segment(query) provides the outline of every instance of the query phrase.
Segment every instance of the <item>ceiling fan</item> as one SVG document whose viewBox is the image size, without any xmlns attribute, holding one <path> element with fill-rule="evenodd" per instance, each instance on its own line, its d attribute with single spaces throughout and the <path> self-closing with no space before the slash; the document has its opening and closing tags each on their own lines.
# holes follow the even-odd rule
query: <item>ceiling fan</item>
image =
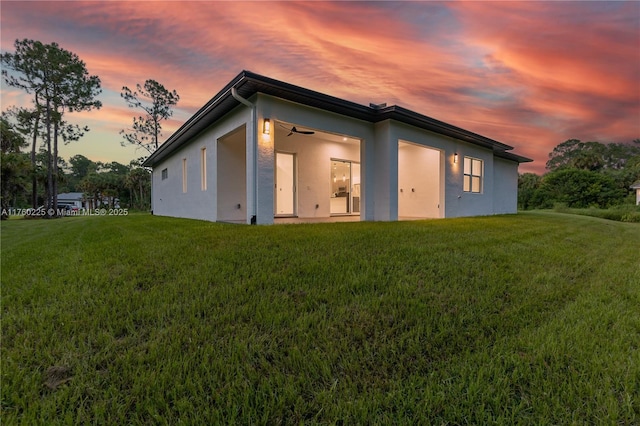
<svg viewBox="0 0 640 426">
<path fill-rule="evenodd" d="M 283 125 L 280 125 L 284 128 L 288 130 L 289 130 L 289 135 L 288 133 L 287 137 L 290 136 L 295 133 L 309 135 L 315 134 L 315 131 L 298 130 L 295 126 L 289 129 L 289 128 Z"/>
</svg>

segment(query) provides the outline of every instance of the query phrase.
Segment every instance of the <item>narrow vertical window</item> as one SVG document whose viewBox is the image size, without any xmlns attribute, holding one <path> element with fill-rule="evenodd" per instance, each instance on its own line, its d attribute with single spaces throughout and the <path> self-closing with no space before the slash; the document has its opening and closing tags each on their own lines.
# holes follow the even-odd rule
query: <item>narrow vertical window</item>
<svg viewBox="0 0 640 426">
<path fill-rule="evenodd" d="M 467 192 L 478 193 L 482 192 L 483 163 L 483 161 L 481 160 L 469 157 L 464 157 L 464 172 L 463 191 Z"/>
<path fill-rule="evenodd" d="M 183 157 L 182 164 L 182 187 L 183 193 L 187 193 L 187 159 Z"/>
<path fill-rule="evenodd" d="M 202 148 L 201 151 L 201 187 L 202 191 L 206 191 L 207 189 L 207 181 L 206 160 L 206 148 Z"/>
<path fill-rule="evenodd" d="M 164 168 L 161 173 L 162 179 L 162 180 L 166 180 L 168 177 L 168 169 L 166 168 Z"/>
</svg>

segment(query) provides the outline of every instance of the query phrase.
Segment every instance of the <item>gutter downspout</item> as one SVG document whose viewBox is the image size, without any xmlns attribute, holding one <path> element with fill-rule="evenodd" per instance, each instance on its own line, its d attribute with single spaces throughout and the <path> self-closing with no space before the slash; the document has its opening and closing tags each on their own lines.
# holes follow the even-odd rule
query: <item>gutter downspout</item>
<svg viewBox="0 0 640 426">
<path fill-rule="evenodd" d="M 251 113 L 250 117 L 252 125 L 252 133 L 251 137 L 253 141 L 253 145 L 255 150 L 253 157 L 253 170 L 254 176 L 253 180 L 254 200 L 254 204 L 252 207 L 252 215 L 250 223 L 255 225 L 257 222 L 257 204 L 258 200 L 257 191 L 257 179 L 258 174 L 257 159 L 258 153 L 256 137 L 257 128 L 256 117 L 256 105 L 239 95 L 236 88 L 232 86 L 231 91 L 232 97 L 249 108 L 250 108 Z"/>
</svg>

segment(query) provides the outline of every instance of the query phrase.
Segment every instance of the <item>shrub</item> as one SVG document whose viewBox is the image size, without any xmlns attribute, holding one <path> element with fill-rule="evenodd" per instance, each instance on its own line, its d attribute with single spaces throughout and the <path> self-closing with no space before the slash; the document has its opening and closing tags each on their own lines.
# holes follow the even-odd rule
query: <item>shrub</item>
<svg viewBox="0 0 640 426">
<path fill-rule="evenodd" d="M 611 177 L 593 171 L 574 169 L 562 169 L 545 175 L 540 186 L 533 196 L 534 204 L 542 208 L 550 208 L 556 203 L 563 203 L 570 208 L 586 208 L 592 206 L 604 208 L 620 203 L 626 194 L 619 188 Z"/>
</svg>

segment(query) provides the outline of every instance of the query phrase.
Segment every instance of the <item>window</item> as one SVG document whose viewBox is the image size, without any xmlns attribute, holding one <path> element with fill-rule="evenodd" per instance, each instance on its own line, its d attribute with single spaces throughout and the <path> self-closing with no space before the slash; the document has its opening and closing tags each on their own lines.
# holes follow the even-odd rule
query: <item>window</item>
<svg viewBox="0 0 640 426">
<path fill-rule="evenodd" d="M 478 193 L 482 192 L 483 160 L 481 160 L 469 157 L 464 157 L 464 174 L 463 189 L 465 192 Z"/>
<path fill-rule="evenodd" d="M 206 161 L 206 148 L 202 148 L 201 151 L 201 190 L 206 192 L 207 188 L 207 182 Z"/>
<path fill-rule="evenodd" d="M 182 164 L 182 187 L 183 193 L 187 193 L 187 159 L 183 157 Z"/>
<path fill-rule="evenodd" d="M 162 170 L 161 174 L 162 180 L 166 180 L 168 177 L 168 169 L 166 168 Z"/>
</svg>

